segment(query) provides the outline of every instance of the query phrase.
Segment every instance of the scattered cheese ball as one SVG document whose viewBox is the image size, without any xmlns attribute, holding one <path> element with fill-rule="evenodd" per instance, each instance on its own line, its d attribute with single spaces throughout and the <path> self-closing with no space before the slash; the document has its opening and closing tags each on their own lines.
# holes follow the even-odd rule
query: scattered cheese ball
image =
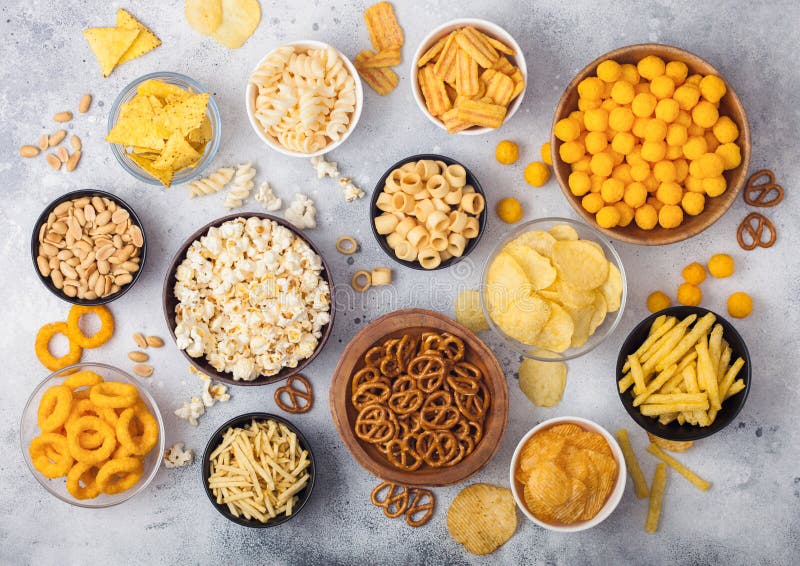
<svg viewBox="0 0 800 566">
<path fill-rule="evenodd" d="M 677 292 L 677 302 L 686 306 L 698 306 L 702 300 L 702 292 L 698 286 L 688 282 L 680 285 Z"/>
<path fill-rule="evenodd" d="M 524 177 L 527 183 L 536 187 L 540 187 L 547 183 L 550 177 L 550 171 L 546 164 L 539 162 L 532 162 L 527 165 L 524 171 Z"/>
<path fill-rule="evenodd" d="M 496 210 L 498 217 L 503 221 L 510 224 L 518 222 L 522 217 L 523 212 L 521 203 L 516 199 L 512 197 L 508 197 L 499 201 Z"/>
<path fill-rule="evenodd" d="M 496 148 L 496 158 L 498 162 L 505 165 L 512 164 L 518 159 L 519 150 L 518 146 L 515 142 L 508 140 L 504 140 L 499 142 Z"/>
<path fill-rule="evenodd" d="M 708 272 L 713 276 L 717 278 L 723 278 L 731 276 L 735 270 L 733 258 L 727 254 L 714 254 L 710 259 L 707 266 L 708 268 Z"/>
<path fill-rule="evenodd" d="M 650 312 L 654 313 L 669 307 L 671 304 L 671 300 L 666 294 L 661 291 L 655 291 L 648 296 L 647 301 L 647 307 Z"/>
<path fill-rule="evenodd" d="M 682 275 L 685 281 L 694 285 L 700 285 L 706 278 L 706 272 L 703 266 L 700 263 L 694 262 L 686 266 L 682 271 Z"/>
<path fill-rule="evenodd" d="M 752 311 L 753 306 L 751 297 L 746 292 L 737 292 L 730 295 L 727 301 L 727 306 L 728 312 L 732 317 L 739 318 L 746 318 Z"/>
<path fill-rule="evenodd" d="M 725 82 L 718 76 L 690 74 L 686 62 L 665 60 L 653 55 L 643 58 L 635 65 L 606 60 L 597 65 L 596 76 L 587 77 L 578 84 L 578 109 L 556 123 L 553 134 L 560 142 L 557 156 L 572 167 L 568 185 L 587 211 L 597 216 L 602 209 L 602 227 L 611 224 L 616 216 L 609 210 L 614 207 L 620 214 L 617 227 L 635 221 L 639 229 L 650 230 L 659 227 L 670 229 L 680 226 L 686 218 L 703 214 L 708 199 L 722 195 L 728 189 L 724 173 L 741 165 L 741 149 L 736 142 L 740 135 L 739 127 L 730 117 L 719 114 L 719 103 L 728 91 Z M 547 163 L 543 146 L 542 159 Z"/>
<path fill-rule="evenodd" d="M 552 160 L 551 143 L 546 141 L 541 147 L 540 152 L 542 160 L 546 165 L 552 166 L 553 164 Z"/>
</svg>

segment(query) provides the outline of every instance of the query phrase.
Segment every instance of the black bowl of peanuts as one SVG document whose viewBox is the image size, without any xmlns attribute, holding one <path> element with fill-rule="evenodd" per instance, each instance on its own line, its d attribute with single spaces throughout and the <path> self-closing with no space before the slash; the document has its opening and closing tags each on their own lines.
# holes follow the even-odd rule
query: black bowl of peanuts
<svg viewBox="0 0 800 566">
<path fill-rule="evenodd" d="M 131 207 L 119 197 L 101 190 L 79 190 L 64 194 L 49 204 L 35 222 L 31 240 L 31 253 L 35 271 L 43 285 L 55 295 L 69 303 L 89 306 L 106 304 L 124 295 L 138 279 L 144 265 L 146 256 L 146 240 L 141 221 Z"/>
<path fill-rule="evenodd" d="M 435 270 L 452 266 L 468 256 L 477 245 L 484 231 L 487 220 L 485 194 L 476 177 L 463 165 L 452 158 L 435 154 L 418 154 L 403 159 L 394 164 L 382 175 L 373 192 L 370 210 L 370 221 L 374 236 L 385 253 L 401 265 L 418 270 Z"/>
</svg>

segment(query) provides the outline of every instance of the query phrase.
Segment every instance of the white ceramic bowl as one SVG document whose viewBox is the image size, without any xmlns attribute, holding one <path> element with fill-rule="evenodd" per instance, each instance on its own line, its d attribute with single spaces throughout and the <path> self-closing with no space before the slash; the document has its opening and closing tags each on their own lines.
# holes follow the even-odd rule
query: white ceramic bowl
<svg viewBox="0 0 800 566">
<path fill-rule="evenodd" d="M 250 77 L 259 67 L 277 48 L 270 51 L 261 59 L 248 76 L 248 81 L 245 94 L 245 101 L 248 118 L 252 128 L 259 138 L 269 147 L 278 152 L 291 157 L 308 158 L 325 154 L 333 150 L 344 142 L 354 130 L 360 118 L 364 102 L 363 87 L 359 76 L 352 62 L 340 51 L 334 47 L 333 49 L 338 53 L 348 71 L 354 79 L 356 91 L 356 105 L 346 132 L 336 141 L 329 144 L 319 151 L 312 153 L 303 153 L 292 151 L 284 147 L 275 139 L 264 132 L 255 116 L 255 103 L 257 95 L 257 87 L 249 82 Z M 288 46 L 303 49 L 325 49 L 332 46 L 322 42 L 311 40 L 302 40 L 288 43 L 278 47 Z"/>
<path fill-rule="evenodd" d="M 525 83 L 525 88 L 512 102 L 507 111 L 504 123 L 510 120 L 522 103 L 528 85 L 528 76 L 526 62 L 521 48 L 514 38 L 503 28 L 487 20 L 472 18 L 460 18 L 445 23 L 437 27 L 426 36 L 419 45 L 412 59 L 409 74 L 413 96 L 420 110 L 428 119 L 442 130 L 446 131 L 444 124 L 429 112 L 419 86 L 417 62 L 423 54 L 441 38 L 456 29 L 467 26 L 471 26 L 513 48 L 517 55 L 507 56 L 513 64 L 521 70 Z M 456 133 L 460 135 L 478 135 L 497 130 L 493 128 L 474 126 Z"/>
<path fill-rule="evenodd" d="M 589 529 L 601 523 L 615 510 L 621 499 L 625 488 L 627 473 L 623 454 L 615 438 L 605 429 L 596 423 L 583 418 L 566 416 L 549 419 L 537 425 L 524 435 L 518 444 L 511 459 L 510 472 L 510 481 L 512 493 L 517 505 L 531 521 L 544 528 L 558 532 L 576 532 Z M 589 520 L 567 525 L 554 525 L 541 521 L 530 512 L 525 504 L 523 495 L 515 478 L 515 471 L 518 459 L 524 445 L 533 435 L 542 430 L 561 424 L 569 424 L 569 423 L 578 425 L 588 431 L 600 433 L 608 443 L 618 467 L 618 473 L 616 482 L 606 502 L 595 517 Z"/>
</svg>

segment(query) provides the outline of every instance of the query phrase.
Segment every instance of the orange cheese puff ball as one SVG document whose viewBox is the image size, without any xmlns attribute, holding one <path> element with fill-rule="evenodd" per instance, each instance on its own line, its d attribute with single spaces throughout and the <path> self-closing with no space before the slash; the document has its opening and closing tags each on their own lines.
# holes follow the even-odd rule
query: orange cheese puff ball
<svg viewBox="0 0 800 566">
<path fill-rule="evenodd" d="M 622 71 L 621 65 L 615 61 L 611 60 L 606 60 L 599 64 L 596 71 L 597 77 L 607 83 L 613 83 L 621 77 Z"/>
<path fill-rule="evenodd" d="M 655 208 L 650 204 L 644 204 L 635 210 L 634 218 L 637 226 L 644 230 L 652 230 L 658 222 L 658 213 Z"/>
<path fill-rule="evenodd" d="M 635 119 L 635 117 L 631 109 L 626 106 L 621 106 L 614 109 L 609 112 L 608 123 L 609 127 L 618 132 L 629 132 L 633 126 Z"/>
<path fill-rule="evenodd" d="M 635 88 L 633 84 L 625 80 L 617 80 L 612 87 L 610 95 L 614 103 L 621 105 L 626 105 L 632 102 L 636 94 Z"/>
<path fill-rule="evenodd" d="M 694 136 L 688 138 L 688 139 L 682 148 L 683 153 L 686 159 L 693 160 L 698 159 L 707 152 L 707 143 L 704 137 Z"/>
<path fill-rule="evenodd" d="M 734 169 L 741 164 L 741 152 L 739 146 L 734 143 L 722 143 L 714 152 L 722 158 L 725 170 L 729 170 Z"/>
<path fill-rule="evenodd" d="M 610 153 L 606 152 L 602 152 L 592 156 L 590 164 L 590 169 L 592 173 L 605 177 L 608 177 L 612 172 L 614 165 L 614 160 Z"/>
<path fill-rule="evenodd" d="M 601 131 L 590 131 L 586 136 L 584 141 L 587 152 L 593 155 L 605 151 L 608 145 L 608 141 L 605 133 Z"/>
<path fill-rule="evenodd" d="M 688 68 L 686 64 L 680 61 L 669 61 L 665 67 L 665 75 L 671 78 L 678 87 L 684 83 L 688 75 Z"/>
<path fill-rule="evenodd" d="M 552 166 L 553 164 L 552 160 L 551 143 L 546 141 L 541 147 L 540 152 L 542 160 L 545 164 Z"/>
<path fill-rule="evenodd" d="M 677 88 L 673 94 L 673 98 L 679 105 L 682 110 L 689 111 L 697 104 L 700 99 L 701 95 L 699 88 L 692 84 L 684 84 Z"/>
<path fill-rule="evenodd" d="M 714 135 L 721 145 L 722 144 L 733 142 L 738 138 L 739 134 L 738 126 L 727 116 L 721 116 L 714 125 L 712 129 Z"/>
<path fill-rule="evenodd" d="M 705 205 L 705 196 L 701 193 L 687 191 L 683 196 L 681 200 L 681 206 L 686 214 L 692 216 L 696 216 L 703 212 Z"/>
<path fill-rule="evenodd" d="M 588 174 L 584 172 L 577 171 L 570 174 L 568 180 L 568 184 L 572 193 L 576 196 L 582 197 L 590 191 L 591 185 L 591 181 Z"/>
<path fill-rule="evenodd" d="M 605 204 L 602 197 L 599 193 L 592 192 L 585 195 L 582 200 L 581 203 L 584 209 L 588 212 L 594 214 L 598 212 Z"/>
<path fill-rule="evenodd" d="M 725 278 L 730 276 L 734 273 L 735 267 L 733 258 L 727 254 L 714 254 L 710 259 L 707 265 L 709 273 L 716 278 Z"/>
<path fill-rule="evenodd" d="M 677 174 L 676 167 L 673 161 L 663 160 L 654 164 L 653 169 L 653 176 L 658 180 L 662 182 L 672 182 L 676 180 Z"/>
<path fill-rule="evenodd" d="M 509 140 L 504 140 L 499 142 L 496 148 L 496 160 L 502 164 L 513 164 L 518 159 L 519 151 L 518 145 L 514 142 Z"/>
<path fill-rule="evenodd" d="M 674 122 L 678 117 L 680 113 L 680 107 L 677 101 L 671 98 L 663 98 L 657 104 L 655 110 L 655 117 L 669 123 Z"/>
<path fill-rule="evenodd" d="M 638 117 L 648 117 L 652 115 L 658 102 L 655 96 L 649 93 L 639 93 L 634 98 L 632 102 L 632 112 Z"/>
<path fill-rule="evenodd" d="M 601 228 L 612 228 L 618 226 L 620 219 L 620 212 L 613 206 L 603 206 L 596 214 L 595 220 Z"/>
<path fill-rule="evenodd" d="M 683 220 L 683 211 L 680 206 L 669 204 L 665 204 L 658 212 L 658 223 L 663 228 L 674 228 L 680 225 Z"/>
<path fill-rule="evenodd" d="M 725 83 L 721 78 L 714 75 L 707 75 L 700 80 L 699 87 L 701 94 L 705 100 L 711 103 L 716 103 L 720 101 L 722 97 L 726 94 L 727 90 Z"/>
<path fill-rule="evenodd" d="M 626 186 L 623 199 L 626 204 L 635 209 L 645 204 L 648 194 L 644 185 L 640 182 L 634 182 Z"/>
<path fill-rule="evenodd" d="M 707 152 L 691 162 L 689 168 L 689 174 L 695 177 L 702 179 L 717 177 L 723 174 L 724 168 L 724 162 L 722 158 L 715 153 Z"/>
<path fill-rule="evenodd" d="M 658 100 L 669 98 L 674 94 L 675 86 L 673 79 L 665 75 L 661 75 L 652 79 L 650 86 L 650 91 Z"/>
<path fill-rule="evenodd" d="M 637 65 L 637 69 L 641 77 L 652 81 L 655 78 L 664 74 L 666 69 L 666 63 L 660 58 L 653 55 L 649 55 L 640 60 Z"/>
<path fill-rule="evenodd" d="M 588 100 L 597 100 L 599 101 L 603 94 L 605 87 L 605 85 L 601 79 L 594 77 L 588 77 L 579 83 L 577 88 L 580 98 Z"/>
<path fill-rule="evenodd" d="M 618 223 L 618 226 L 623 227 L 627 226 L 633 221 L 634 215 L 634 209 L 626 203 L 622 201 L 620 201 L 613 204 L 614 207 L 618 212 L 620 216 Z"/>
<path fill-rule="evenodd" d="M 701 184 L 703 191 L 707 196 L 712 198 L 718 196 L 719 196 L 725 192 L 727 187 L 727 183 L 724 177 L 720 175 L 720 176 L 703 179 L 701 180 Z"/>
<path fill-rule="evenodd" d="M 625 186 L 622 181 L 612 177 L 603 181 L 600 193 L 605 203 L 611 204 L 612 203 L 617 202 L 623 199 L 625 191 Z"/>
<path fill-rule="evenodd" d="M 706 100 L 701 100 L 692 108 L 691 112 L 692 118 L 694 123 L 703 128 L 711 128 L 717 121 L 719 117 L 718 110 L 714 104 Z"/>
<path fill-rule="evenodd" d="M 682 271 L 682 275 L 685 281 L 694 285 L 700 285 L 706 278 L 706 272 L 704 267 L 700 263 L 694 262 L 686 266 Z"/>
<path fill-rule="evenodd" d="M 503 221 L 510 224 L 518 222 L 522 218 L 523 212 L 521 203 L 516 199 L 512 197 L 502 199 L 498 202 L 496 211 L 499 218 Z"/>
<path fill-rule="evenodd" d="M 702 300 L 702 292 L 699 287 L 691 283 L 683 283 L 678 287 L 677 296 L 677 301 L 684 306 L 698 306 Z"/>
<path fill-rule="evenodd" d="M 570 117 L 571 118 L 565 118 L 557 122 L 554 127 L 554 134 L 560 141 L 569 142 L 576 140 L 580 135 L 582 122 L 580 123 L 576 120 Z"/>
<path fill-rule="evenodd" d="M 662 203 L 668 205 L 676 205 L 680 203 L 683 196 L 681 186 L 674 182 L 662 182 L 659 186 L 656 192 L 656 198 Z"/>
<path fill-rule="evenodd" d="M 650 312 L 654 313 L 664 309 L 668 308 L 671 304 L 670 298 L 664 293 L 660 291 L 655 291 L 648 296 L 647 301 L 647 307 Z"/>
<path fill-rule="evenodd" d="M 582 143 L 574 141 L 570 141 L 561 144 L 559 148 L 559 156 L 564 162 L 569 164 L 574 163 L 582 159 L 585 154 L 585 148 Z"/>
<path fill-rule="evenodd" d="M 524 169 L 524 177 L 527 183 L 536 187 L 541 187 L 550 179 L 550 170 L 544 163 L 538 162 L 532 162 Z"/>
<path fill-rule="evenodd" d="M 646 140 L 642 145 L 641 155 L 643 159 L 652 163 L 663 160 L 666 155 L 666 143 L 662 141 L 652 141 Z"/>
<path fill-rule="evenodd" d="M 751 297 L 747 293 L 741 292 L 731 294 L 727 301 L 727 308 L 730 315 L 736 318 L 746 318 L 752 311 L 753 306 Z"/>
</svg>

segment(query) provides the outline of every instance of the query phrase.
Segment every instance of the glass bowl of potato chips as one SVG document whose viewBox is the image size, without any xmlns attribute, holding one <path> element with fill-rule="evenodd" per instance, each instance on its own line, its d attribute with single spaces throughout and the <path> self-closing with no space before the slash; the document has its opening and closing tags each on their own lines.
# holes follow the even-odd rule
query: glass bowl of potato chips
<svg viewBox="0 0 800 566">
<path fill-rule="evenodd" d="M 595 229 L 583 223 L 563 218 L 545 218 L 522 224 L 499 241 L 485 265 L 481 293 L 481 306 L 488 325 L 513 350 L 526 357 L 542 361 L 565 361 L 584 355 L 598 346 L 618 325 L 626 302 L 627 292 L 626 276 L 620 257 L 608 239 Z"/>
<path fill-rule="evenodd" d="M 115 101 L 109 115 L 107 140 L 116 159 L 127 172 L 144 183 L 168 187 L 186 182 L 200 175 L 217 153 L 221 138 L 221 118 L 216 102 L 204 87 L 189 77 L 172 72 L 161 71 L 139 77 L 124 88 Z"/>
</svg>

